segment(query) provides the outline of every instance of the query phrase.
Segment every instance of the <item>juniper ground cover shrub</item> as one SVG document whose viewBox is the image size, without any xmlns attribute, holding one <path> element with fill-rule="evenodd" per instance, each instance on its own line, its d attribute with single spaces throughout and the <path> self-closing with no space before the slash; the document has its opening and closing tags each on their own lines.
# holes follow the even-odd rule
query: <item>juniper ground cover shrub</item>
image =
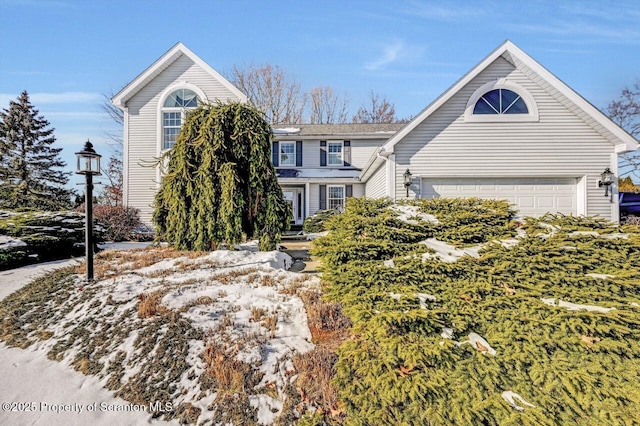
<svg viewBox="0 0 640 426">
<path fill-rule="evenodd" d="M 471 200 L 421 200 L 411 204 L 418 215 L 401 221 L 389 203 L 377 200 L 353 199 L 348 201 L 345 213 L 328 220 L 329 235 L 318 240 L 313 251 L 323 259 L 327 298 L 340 303 L 353 324 L 351 338 L 339 348 L 334 383 L 347 412 L 346 425 L 402 424 L 425 425 L 474 424 L 496 425 L 523 424 L 633 424 L 640 416 L 640 390 L 636 384 L 640 366 L 640 233 L 631 227 L 619 228 L 601 219 L 554 215 L 516 222 L 507 202 Z M 436 238 L 458 247 L 483 243 L 478 257 L 464 256 L 453 262 L 444 262 L 422 240 Z M 438 222 L 421 219 L 420 214 L 433 214 Z"/>
<path fill-rule="evenodd" d="M 22 213 L 3 211 L 0 215 L 0 270 L 18 267 L 30 263 L 66 258 L 83 253 L 83 247 L 85 235 L 85 223 L 84 214 L 66 211 L 60 212 L 22 212 Z M 99 223 L 94 228 L 94 235 L 97 242 L 103 241 L 103 228 Z"/>
</svg>

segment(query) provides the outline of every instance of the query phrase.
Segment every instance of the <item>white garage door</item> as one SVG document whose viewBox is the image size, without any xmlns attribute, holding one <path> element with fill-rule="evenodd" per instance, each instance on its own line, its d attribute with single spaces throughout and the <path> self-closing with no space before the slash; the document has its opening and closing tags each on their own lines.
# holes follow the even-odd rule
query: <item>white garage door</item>
<svg viewBox="0 0 640 426">
<path fill-rule="evenodd" d="M 548 212 L 560 212 L 566 214 L 577 213 L 577 180 L 572 178 L 550 179 L 535 179 L 531 178 L 511 179 L 479 178 L 451 179 L 435 179 L 423 178 L 422 183 L 422 198 L 444 197 L 448 198 L 461 197 L 476 197 L 486 199 L 505 199 L 516 206 L 522 216 L 540 216 Z"/>
</svg>

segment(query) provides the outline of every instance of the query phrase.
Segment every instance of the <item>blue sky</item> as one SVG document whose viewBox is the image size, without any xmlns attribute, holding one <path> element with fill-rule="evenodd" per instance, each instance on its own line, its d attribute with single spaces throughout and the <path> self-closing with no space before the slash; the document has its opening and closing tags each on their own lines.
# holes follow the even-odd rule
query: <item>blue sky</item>
<svg viewBox="0 0 640 426">
<path fill-rule="evenodd" d="M 618 95 L 623 87 L 640 79 L 640 2 L 634 0 L 582 1 L 400 1 L 316 1 L 86 0 L 0 0 L 0 108 L 4 108 L 23 90 L 29 91 L 33 105 L 50 121 L 70 171 L 76 166 L 74 154 L 89 137 L 101 154 L 109 156 L 106 132 L 113 131 L 113 125 L 99 107 L 104 95 L 117 92 L 180 40 L 221 74 L 228 76 L 234 65 L 265 64 L 278 65 L 300 81 L 305 91 L 322 84 L 349 95 L 351 111 L 355 112 L 372 90 L 394 102 L 398 117 L 415 116 L 434 99 L 508 38 L 601 110 Z"/>
</svg>

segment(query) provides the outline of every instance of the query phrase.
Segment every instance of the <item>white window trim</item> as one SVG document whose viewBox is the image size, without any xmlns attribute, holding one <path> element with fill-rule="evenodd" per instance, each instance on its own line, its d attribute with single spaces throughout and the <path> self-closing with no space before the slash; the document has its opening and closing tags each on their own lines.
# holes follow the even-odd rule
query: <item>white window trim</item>
<svg viewBox="0 0 640 426">
<path fill-rule="evenodd" d="M 198 87 L 185 81 L 186 82 L 176 82 L 165 89 L 161 94 L 158 99 L 156 115 L 157 119 L 156 132 L 156 158 L 159 158 L 162 154 L 168 150 L 163 149 L 164 144 L 163 125 L 163 112 L 179 111 L 183 111 L 183 108 L 167 108 L 163 107 L 166 100 L 174 91 L 181 89 L 189 89 L 196 93 L 199 103 L 206 103 L 208 100 L 204 92 Z M 159 164 L 156 170 L 156 187 L 159 188 L 162 177 L 166 168 L 166 164 L 161 165 Z M 183 113 L 182 118 L 184 124 L 184 113 Z"/>
<path fill-rule="evenodd" d="M 327 191 L 326 196 L 326 201 L 327 205 L 326 208 L 330 210 L 336 207 L 331 207 L 330 199 L 331 200 L 338 200 L 338 198 L 330 198 L 330 188 L 341 188 L 342 190 L 342 196 L 341 200 L 342 202 L 341 206 L 343 209 L 346 203 L 346 189 L 345 185 L 327 185 L 326 190 Z"/>
<path fill-rule="evenodd" d="M 199 103 L 207 102 L 206 94 L 201 89 L 194 85 L 187 82 L 178 82 L 166 88 L 162 93 L 158 100 L 157 109 L 158 124 L 157 129 L 157 156 L 161 155 L 163 152 L 168 151 L 163 148 L 164 141 L 163 128 L 163 112 L 171 112 L 182 111 L 182 118 L 183 122 L 188 109 L 182 108 L 172 108 L 163 106 L 170 94 L 179 89 L 186 89 L 191 90 L 196 93 Z"/>
<path fill-rule="evenodd" d="M 280 141 L 278 145 L 278 167 L 285 167 L 283 168 L 292 167 L 296 167 L 296 158 L 297 154 L 296 149 L 296 142 L 294 141 Z M 282 155 L 283 157 L 282 148 L 282 144 L 288 144 L 293 145 L 293 164 L 283 164 L 282 161 Z"/>
<path fill-rule="evenodd" d="M 464 117 L 465 122 L 539 122 L 539 116 L 537 106 L 533 97 L 528 91 L 521 86 L 504 78 L 489 82 L 479 87 L 472 95 L 467 103 L 465 110 Z M 473 111 L 477 102 L 488 92 L 497 89 L 505 89 L 510 90 L 518 94 L 525 103 L 529 112 L 526 114 L 474 114 Z"/>
<path fill-rule="evenodd" d="M 344 165 L 344 141 L 341 141 L 336 140 L 332 141 L 327 141 L 327 166 L 334 166 L 343 167 Z M 331 161 L 330 148 L 331 144 L 337 145 L 339 144 L 341 148 L 340 149 L 340 162 L 336 163 L 331 163 Z"/>
</svg>

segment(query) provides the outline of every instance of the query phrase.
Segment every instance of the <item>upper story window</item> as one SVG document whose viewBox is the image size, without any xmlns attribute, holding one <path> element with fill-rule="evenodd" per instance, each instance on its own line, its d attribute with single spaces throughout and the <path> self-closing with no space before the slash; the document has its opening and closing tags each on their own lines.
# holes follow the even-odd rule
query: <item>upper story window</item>
<svg viewBox="0 0 640 426">
<path fill-rule="evenodd" d="M 334 142 L 328 141 L 328 166 L 343 166 L 344 162 L 343 157 L 343 141 L 338 142 Z"/>
<path fill-rule="evenodd" d="M 183 88 L 175 90 L 168 95 L 163 103 L 161 115 L 162 119 L 162 150 L 171 149 L 174 145 L 181 127 L 189 110 L 197 107 L 199 103 L 197 94 L 192 90 Z"/>
<path fill-rule="evenodd" d="M 279 163 L 280 166 L 296 166 L 296 142 L 280 142 Z"/>
<path fill-rule="evenodd" d="M 516 93 L 507 89 L 494 89 L 484 94 L 477 102 L 473 110 L 473 114 L 528 114 L 528 109 L 523 99 Z"/>
<path fill-rule="evenodd" d="M 527 90 L 515 83 L 502 78 L 485 84 L 478 88 L 469 99 L 465 111 L 464 119 L 468 122 L 525 122 L 538 121 L 538 110 L 534 99 Z"/>
</svg>

